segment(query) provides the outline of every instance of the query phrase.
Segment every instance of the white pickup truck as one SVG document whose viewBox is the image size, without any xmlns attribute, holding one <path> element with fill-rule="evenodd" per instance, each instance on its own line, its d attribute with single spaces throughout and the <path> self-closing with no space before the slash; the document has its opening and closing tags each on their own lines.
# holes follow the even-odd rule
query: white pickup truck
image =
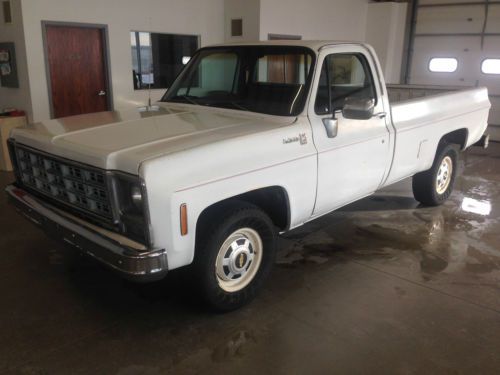
<svg viewBox="0 0 500 375">
<path fill-rule="evenodd" d="M 357 43 L 318 41 L 287 41 L 224 45 L 202 48 L 196 53 L 161 100 L 154 106 L 135 111 L 103 112 L 45 121 L 14 129 L 8 142 L 17 180 L 5 190 L 20 212 L 49 233 L 104 263 L 128 277 L 144 281 L 162 278 L 169 270 L 190 265 L 201 296 L 214 308 L 227 311 L 243 305 L 253 298 L 271 269 L 275 257 L 277 236 L 400 180 L 413 176 L 413 191 L 416 199 L 426 205 L 439 205 L 450 195 L 457 169 L 457 152 L 475 144 L 487 145 L 485 133 L 490 105 L 486 88 L 477 88 L 390 104 L 387 90 L 376 55 L 370 46 Z"/>
</svg>

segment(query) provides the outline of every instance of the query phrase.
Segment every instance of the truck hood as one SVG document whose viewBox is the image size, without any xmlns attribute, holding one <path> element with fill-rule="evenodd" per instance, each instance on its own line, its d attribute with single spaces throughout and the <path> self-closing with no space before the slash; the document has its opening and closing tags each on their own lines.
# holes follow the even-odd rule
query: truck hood
<svg viewBox="0 0 500 375">
<path fill-rule="evenodd" d="M 296 118 L 271 116 L 241 111 L 185 105 L 170 105 L 160 104 L 158 110 L 148 111 L 113 111 L 74 116 L 31 124 L 13 130 L 11 134 L 15 141 L 48 153 L 108 170 L 120 170 L 130 173 L 137 174 L 140 165 L 143 161 L 160 156 L 212 143 L 288 125 Z"/>
</svg>

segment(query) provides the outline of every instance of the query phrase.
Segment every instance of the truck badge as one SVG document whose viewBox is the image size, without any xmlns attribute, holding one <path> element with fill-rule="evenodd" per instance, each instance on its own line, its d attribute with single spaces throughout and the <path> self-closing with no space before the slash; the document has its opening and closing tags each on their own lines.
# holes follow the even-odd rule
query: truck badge
<svg viewBox="0 0 500 375">
<path fill-rule="evenodd" d="M 307 137 L 305 133 L 300 133 L 299 136 L 288 137 L 283 139 L 283 144 L 287 144 L 296 142 L 300 142 L 301 145 L 303 145 L 307 144 Z"/>
</svg>

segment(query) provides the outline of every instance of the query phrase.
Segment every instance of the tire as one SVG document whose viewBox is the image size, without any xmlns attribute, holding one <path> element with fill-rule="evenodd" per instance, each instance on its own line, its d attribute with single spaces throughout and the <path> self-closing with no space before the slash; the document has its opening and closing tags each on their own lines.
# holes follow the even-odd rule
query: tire
<svg viewBox="0 0 500 375">
<path fill-rule="evenodd" d="M 457 162 L 458 154 L 455 146 L 448 144 L 441 144 L 438 148 L 436 156 L 431 169 L 417 174 L 413 176 L 412 184 L 413 192 L 415 199 L 424 205 L 429 206 L 437 206 L 443 204 L 451 194 L 454 185 L 457 169 Z"/>
<path fill-rule="evenodd" d="M 198 292 L 211 309 L 221 312 L 225 312 L 237 309 L 250 302 L 257 294 L 271 270 L 275 260 L 277 237 L 277 231 L 272 221 L 262 210 L 255 206 L 244 202 L 236 202 L 225 207 L 215 216 L 220 219 L 214 225 L 205 225 L 197 240 L 193 270 L 193 277 L 197 283 Z"/>
</svg>

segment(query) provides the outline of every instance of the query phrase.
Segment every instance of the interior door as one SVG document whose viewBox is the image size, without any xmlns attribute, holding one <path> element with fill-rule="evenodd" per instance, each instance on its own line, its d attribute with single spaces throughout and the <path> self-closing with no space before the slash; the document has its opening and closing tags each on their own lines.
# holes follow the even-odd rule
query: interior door
<svg viewBox="0 0 500 375">
<path fill-rule="evenodd" d="M 109 109 L 107 94 L 107 83 L 103 32 L 102 28 L 46 25 L 46 44 L 49 73 L 52 114 L 56 118 L 94 112 L 105 111 Z"/>
<path fill-rule="evenodd" d="M 300 65 L 300 55 L 293 55 L 270 55 L 267 57 L 268 77 L 268 82 L 279 83 L 295 83 L 299 77 L 299 73 L 298 69 Z"/>
<path fill-rule="evenodd" d="M 314 102 L 309 107 L 309 116 L 314 132 L 314 141 L 318 151 L 318 184 L 316 204 L 314 209 L 313 216 L 321 215 L 377 190 L 381 183 L 390 159 L 389 131 L 386 126 L 385 111 L 378 84 L 374 84 L 374 64 L 360 47 L 359 52 L 353 52 L 352 46 L 343 50 L 338 46 L 334 53 L 327 53 L 321 63 L 321 73 L 315 86 L 316 92 Z M 344 118 L 341 112 L 346 99 L 365 100 L 375 100 L 374 114 L 371 118 L 363 120 Z M 336 112 L 337 124 L 337 134 L 332 137 L 328 136 L 322 119 L 333 117 L 331 112 Z"/>
</svg>

